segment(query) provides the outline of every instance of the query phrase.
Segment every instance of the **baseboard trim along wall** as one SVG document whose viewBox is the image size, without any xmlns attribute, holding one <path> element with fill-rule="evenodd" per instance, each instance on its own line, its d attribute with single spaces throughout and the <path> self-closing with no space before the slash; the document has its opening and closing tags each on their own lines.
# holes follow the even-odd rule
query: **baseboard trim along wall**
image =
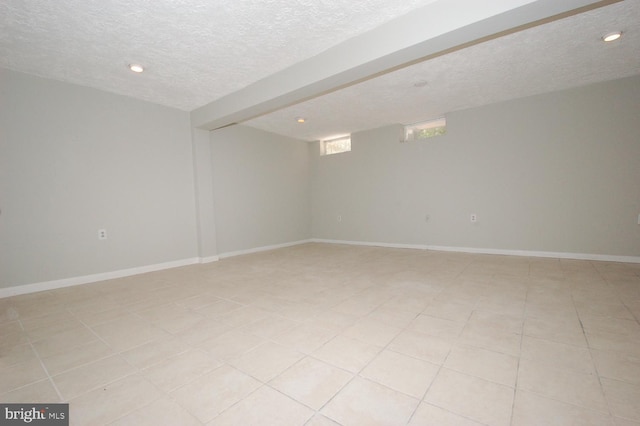
<svg viewBox="0 0 640 426">
<path fill-rule="evenodd" d="M 530 257 L 554 258 L 580 260 L 586 260 L 631 263 L 640 263 L 640 256 L 625 256 L 577 253 L 554 252 L 519 250 L 512 250 L 481 248 L 438 246 L 428 245 L 403 244 L 354 241 L 323 239 L 312 239 L 311 242 L 379 247 L 393 248 L 416 249 L 453 252 L 518 256 Z"/>
<path fill-rule="evenodd" d="M 355 241 L 324 239 L 314 238 L 303 240 L 224 253 L 217 256 L 201 258 L 192 258 L 158 264 L 144 266 L 109 272 L 23 285 L 0 288 L 0 299 L 8 297 L 91 283 L 141 274 L 184 266 L 214 262 L 226 258 L 288 247 L 309 243 L 320 243 L 354 245 L 363 246 L 441 251 L 467 253 L 505 255 L 531 257 L 553 258 L 630 263 L 640 263 L 640 257 L 574 253 L 495 249 L 405 244 Z"/>
<path fill-rule="evenodd" d="M 202 263 L 201 259 L 197 258 L 190 258 L 181 260 L 120 270 L 102 273 L 87 275 L 37 283 L 0 288 L 0 298 L 8 297 L 73 286 L 92 283 L 151 272 Z"/>
<path fill-rule="evenodd" d="M 254 253 L 271 250 L 289 247 L 303 244 L 313 242 L 315 241 L 311 239 L 305 240 L 300 240 L 292 242 L 278 244 L 258 247 L 249 249 L 235 251 L 223 253 L 218 255 L 219 259 L 222 259 L 242 255 Z"/>
<path fill-rule="evenodd" d="M 311 242 L 311 240 L 301 240 L 299 241 L 259 247 L 245 250 L 224 253 L 218 256 L 214 256 L 199 258 L 192 258 L 158 264 L 132 268 L 121 270 L 49 281 L 15 286 L 4 288 L 0 288 L 0 299 L 13 296 L 38 292 L 91 283 L 141 274 L 151 272 L 196 264 L 202 264 L 214 262 L 224 258 L 270 250 L 293 246 Z"/>
</svg>

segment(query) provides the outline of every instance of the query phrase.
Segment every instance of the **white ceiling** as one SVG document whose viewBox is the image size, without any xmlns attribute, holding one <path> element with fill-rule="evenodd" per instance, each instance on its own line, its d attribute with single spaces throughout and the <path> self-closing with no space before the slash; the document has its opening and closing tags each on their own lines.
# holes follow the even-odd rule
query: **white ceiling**
<svg viewBox="0 0 640 426">
<path fill-rule="evenodd" d="M 189 111 L 202 107 L 329 49 L 403 15 L 429 6 L 435 0 L 407 0 L 400 2 L 385 0 L 297 0 L 237 0 L 233 1 L 183 0 L 126 1 L 122 0 L 3 0 L 0 4 L 0 67 L 87 86 Z M 627 0 L 501 37 L 386 74 L 244 122 L 250 126 L 305 140 L 312 140 L 397 123 L 407 124 L 436 117 L 455 110 L 627 76 L 640 74 L 640 0 Z M 624 30 L 623 39 L 607 45 L 599 39 L 603 34 L 615 30 Z M 144 64 L 146 71 L 140 75 L 131 73 L 126 66 L 132 62 Z M 308 119 L 302 126 L 294 121 L 299 115 Z M 428 85 L 418 88 L 413 85 L 425 80 Z"/>
</svg>

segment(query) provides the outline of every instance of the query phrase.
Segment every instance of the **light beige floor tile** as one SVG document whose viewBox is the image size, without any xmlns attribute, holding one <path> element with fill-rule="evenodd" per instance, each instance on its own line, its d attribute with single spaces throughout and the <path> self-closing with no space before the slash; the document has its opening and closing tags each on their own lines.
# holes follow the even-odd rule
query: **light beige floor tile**
<svg viewBox="0 0 640 426">
<path fill-rule="evenodd" d="M 226 360 L 238 357 L 265 342 L 263 338 L 233 330 L 214 338 L 206 340 L 197 346 L 208 352 L 218 359 L 222 360 Z"/>
<path fill-rule="evenodd" d="M 37 358 L 33 358 L 20 363 L 15 363 L 11 365 L 0 368 L 0 394 L 10 391 L 15 389 L 41 380 L 47 377 L 47 375 L 40 362 Z"/>
<path fill-rule="evenodd" d="M 337 336 L 313 353 L 312 356 L 316 358 L 338 367 L 355 373 L 359 371 L 364 367 L 379 353 L 382 348 L 359 340 L 353 339 L 343 336 Z"/>
<path fill-rule="evenodd" d="M 237 329 L 242 332 L 255 335 L 266 339 L 270 339 L 289 330 L 290 330 L 299 325 L 299 323 L 285 318 L 273 315 L 269 315 L 269 316 Z"/>
<path fill-rule="evenodd" d="M 19 321 L 12 321 L 0 324 L 0 335 L 2 338 L 0 341 L 0 351 L 7 351 L 16 346 L 24 345 L 29 343 L 29 338 L 27 333 L 23 329 Z"/>
<path fill-rule="evenodd" d="M 502 332 L 506 334 L 518 334 L 522 333 L 523 325 L 523 320 L 520 316 L 515 316 L 486 311 L 474 310 L 466 326 L 465 330 L 488 329 L 498 332 Z"/>
<path fill-rule="evenodd" d="M 498 426 L 503 425 L 509 425 L 511 416 L 512 405 L 514 394 L 514 389 L 509 387 L 491 382 L 447 369 L 442 368 L 426 395 L 424 401 L 460 415 L 482 423 Z"/>
<path fill-rule="evenodd" d="M 152 325 L 147 322 L 132 315 L 120 319 L 97 325 L 92 327 L 92 330 L 112 348 L 117 351 L 124 351 L 149 342 L 155 340 L 168 337 L 168 333 L 161 329 Z"/>
<path fill-rule="evenodd" d="M 268 387 L 264 386 L 221 414 L 208 424 L 211 425 L 227 425 L 231 426 L 242 425 L 254 425 L 265 424 L 277 426 L 303 425 L 315 412 L 279 392 Z"/>
<path fill-rule="evenodd" d="M 23 320 L 21 321 L 24 329 L 32 340 L 37 340 L 51 336 L 62 332 L 84 327 L 84 325 L 70 313 L 66 311 L 62 311 L 57 313 Z"/>
<path fill-rule="evenodd" d="M 381 346 L 385 346 L 399 334 L 402 330 L 399 328 L 384 324 L 372 319 L 365 318 L 358 321 L 354 324 L 343 331 L 342 335 L 374 345 Z"/>
<path fill-rule="evenodd" d="M 173 356 L 142 371 L 141 374 L 149 381 L 165 392 L 169 392 L 179 387 L 187 384 L 199 377 L 221 366 L 222 362 L 218 361 L 210 355 L 200 350 L 190 350 L 174 356 Z"/>
<path fill-rule="evenodd" d="M 576 302 L 576 308 L 580 316 L 580 317 L 589 316 L 599 316 L 616 318 L 630 320 L 635 320 L 632 314 L 622 302 L 602 303 L 594 303 L 590 301 L 588 302 Z"/>
<path fill-rule="evenodd" d="M 481 326 L 476 324 L 470 327 L 466 327 L 461 334 L 459 341 L 462 344 L 481 348 L 514 356 L 520 356 L 521 341 L 522 335 L 514 333 L 497 328 L 493 328 L 489 326 Z"/>
<path fill-rule="evenodd" d="M 59 313 L 67 310 L 64 303 L 60 301 L 50 300 L 46 292 L 41 292 L 37 297 L 44 297 L 45 300 L 24 301 L 14 302 L 13 307 L 21 320 Z"/>
<path fill-rule="evenodd" d="M 123 358 L 118 355 L 114 355 L 82 366 L 72 370 L 67 371 L 52 377 L 53 380 L 65 400 L 69 400 L 100 386 L 110 383 L 129 375 L 135 373 L 136 369 L 126 362 Z"/>
<path fill-rule="evenodd" d="M 83 318 L 85 314 L 93 315 L 107 311 L 115 310 L 121 307 L 122 303 L 107 296 L 97 297 L 71 303 L 67 305 L 67 309 L 72 313 L 80 318 Z"/>
<path fill-rule="evenodd" d="M 640 385 L 640 356 L 631 355 L 623 353 L 603 351 L 592 349 L 591 353 L 595 361 L 599 376 L 614 379 L 630 383 L 636 385 Z"/>
<path fill-rule="evenodd" d="M 190 309 L 196 310 L 220 301 L 223 300 L 211 294 L 206 293 L 199 295 L 190 297 L 176 302 L 177 305 Z"/>
<path fill-rule="evenodd" d="M 475 421 L 427 403 L 421 403 L 408 424 L 410 426 L 483 426 L 482 424 Z"/>
<path fill-rule="evenodd" d="M 98 340 L 95 334 L 85 327 L 66 331 L 47 337 L 32 343 L 40 357 L 45 358 L 58 354 L 67 352 L 75 348 L 89 343 Z"/>
<path fill-rule="evenodd" d="M 586 335 L 589 347 L 594 349 L 624 353 L 634 356 L 640 357 L 640 338 L 623 334 L 619 334 L 602 332 L 587 332 Z"/>
<path fill-rule="evenodd" d="M 395 352 L 388 350 L 383 350 L 360 374 L 361 376 L 418 399 L 422 399 L 427 389 L 438 372 L 439 366 L 435 364 Z"/>
<path fill-rule="evenodd" d="M 244 306 L 238 309 L 234 310 L 218 316 L 217 315 L 216 319 L 233 328 L 244 326 L 268 317 L 271 314 L 264 310 L 251 306 Z"/>
<path fill-rule="evenodd" d="M 474 308 L 475 304 L 467 301 L 461 300 L 447 296 L 437 296 L 434 300 L 423 312 L 423 314 L 433 317 L 464 323 L 469 319 Z"/>
<path fill-rule="evenodd" d="M 222 300 L 210 304 L 196 310 L 199 313 L 209 317 L 218 317 L 233 311 L 241 308 L 245 305 L 227 300 Z"/>
<path fill-rule="evenodd" d="M 465 326 L 465 322 L 460 322 L 434 317 L 422 314 L 415 318 L 409 326 L 409 329 L 421 332 L 425 334 L 446 339 L 454 339 L 458 337 Z"/>
<path fill-rule="evenodd" d="M 359 318 L 361 318 L 369 314 L 381 305 L 383 301 L 377 302 L 369 302 L 362 300 L 360 297 L 354 296 L 336 305 L 331 308 L 332 311 Z"/>
<path fill-rule="evenodd" d="M 109 356 L 114 355 L 114 351 L 101 341 L 97 340 L 77 347 L 67 352 L 61 353 L 41 359 L 47 369 L 50 375 L 56 375 L 68 370 L 79 367 L 85 364 L 96 361 Z"/>
<path fill-rule="evenodd" d="M 153 425 L 197 426 L 202 425 L 202 423 L 171 399 L 167 397 L 163 397 L 154 401 L 150 404 L 140 408 L 122 417 L 109 425 L 112 426 L 130 426 Z"/>
<path fill-rule="evenodd" d="M 576 346 L 587 347 L 587 342 L 582 328 L 577 318 L 567 320 L 555 317 L 548 317 L 546 318 L 526 318 L 524 326 L 524 334 L 529 336 L 553 341 Z"/>
<path fill-rule="evenodd" d="M 290 348 L 271 342 L 267 342 L 256 347 L 242 355 L 228 360 L 229 363 L 238 369 L 264 382 L 267 382 L 300 360 L 305 355 Z"/>
<path fill-rule="evenodd" d="M 591 409 L 607 412 L 607 406 L 597 376 L 593 374 L 588 374 L 562 369 L 554 369 L 550 365 L 521 358 L 519 366 L 518 381 L 517 385 L 519 389 L 530 391 L 549 398 Z"/>
<path fill-rule="evenodd" d="M 111 426 L 130 426 L 153 425 L 200 426 L 202 423 L 174 401 L 166 397 L 155 400 L 155 401 L 128 414 L 109 424 Z"/>
<path fill-rule="evenodd" d="M 580 425 L 589 426 L 613 426 L 614 424 L 608 413 L 588 409 L 574 405 L 543 397 L 527 391 L 519 390 L 518 389 L 515 400 L 512 426 L 537 426 L 541 425 L 550 426 Z"/>
<path fill-rule="evenodd" d="M 99 312 L 85 311 L 74 313 L 75 317 L 89 327 L 103 323 L 111 321 L 116 320 L 131 313 L 125 308 L 121 306 L 116 307 L 116 308 L 104 311 Z"/>
<path fill-rule="evenodd" d="M 601 380 L 605 395 L 612 413 L 615 416 L 633 421 L 640 422 L 640 386 L 606 378 L 602 378 Z"/>
<path fill-rule="evenodd" d="M 37 382 L 21 387 L 9 392 L 0 394 L 0 400 L 4 403 L 37 403 L 50 402 L 52 403 L 61 402 L 60 398 L 49 379 L 44 379 Z"/>
<path fill-rule="evenodd" d="M 317 414 L 311 418 L 306 424 L 305 422 L 305 426 L 340 426 L 339 424 L 328 418 L 320 414 Z"/>
<path fill-rule="evenodd" d="M 205 318 L 191 327 L 178 331 L 173 335 L 180 338 L 185 343 L 192 346 L 196 346 L 202 344 L 204 341 L 218 337 L 230 331 L 234 328 L 233 326 L 225 323 L 220 319 L 216 318 Z"/>
<path fill-rule="evenodd" d="M 417 313 L 409 312 L 400 310 L 386 304 L 381 306 L 363 318 L 377 321 L 384 324 L 403 329 L 407 327 L 411 322 L 416 317 Z"/>
<path fill-rule="evenodd" d="M 10 302 L 8 298 L 1 302 L 0 303 L 0 325 L 5 323 L 14 321 L 19 319 L 19 315 L 18 311 L 14 308 Z"/>
<path fill-rule="evenodd" d="M 204 319 L 204 315 L 178 305 L 174 303 L 170 303 L 139 312 L 138 314 L 149 321 L 154 325 L 163 329 L 168 332 L 173 333 L 192 327 Z"/>
<path fill-rule="evenodd" d="M 396 337 L 388 346 L 389 349 L 407 355 L 418 358 L 437 364 L 442 364 L 445 360 L 452 346 L 452 341 L 437 337 L 431 336 L 412 330 L 405 330 Z"/>
<path fill-rule="evenodd" d="M 0 346 L 0 369 L 16 364 L 37 358 L 37 356 L 31 345 L 27 343 L 24 344 L 4 347 Z"/>
<path fill-rule="evenodd" d="M 595 373 L 594 366 L 590 351 L 586 348 L 564 344 L 528 336 L 524 336 L 522 341 L 521 358 L 528 359 L 547 365 L 553 368 L 572 370 L 588 374 Z"/>
<path fill-rule="evenodd" d="M 640 426 L 640 422 L 636 422 L 631 420 L 617 417 L 613 418 L 615 426 Z"/>
<path fill-rule="evenodd" d="M 318 327 L 307 323 L 305 323 L 290 330 L 284 332 L 272 338 L 272 340 L 278 343 L 292 348 L 304 353 L 308 354 L 316 350 L 335 336 L 337 332 L 327 329 Z"/>
<path fill-rule="evenodd" d="M 419 401 L 406 395 L 365 379 L 356 378 L 346 386 L 321 410 L 322 414 L 343 425 L 380 425 L 405 424 L 417 406 Z"/>
<path fill-rule="evenodd" d="M 635 341 L 640 341 L 640 324 L 634 320 L 604 317 L 600 316 L 582 315 L 580 318 L 585 330 L 589 334 L 597 334 L 601 333 L 606 334 L 623 335 Z"/>
<path fill-rule="evenodd" d="M 291 367 L 270 382 L 269 385 L 275 388 L 298 401 L 314 409 L 318 410 L 346 384 L 354 375 L 310 357 L 307 357 Z"/>
<path fill-rule="evenodd" d="M 456 345 L 451 350 L 445 362 L 444 366 L 452 370 L 464 373 L 490 381 L 512 387 L 515 386 L 518 368 L 518 358 L 513 356 L 475 347 L 460 345 Z"/>
<path fill-rule="evenodd" d="M 261 386 L 259 381 L 229 366 L 225 365 L 170 393 L 173 399 L 202 422 L 208 422 L 225 410 L 236 403 Z"/>
<path fill-rule="evenodd" d="M 147 368 L 168 358 L 179 354 L 189 350 L 190 346 L 186 344 L 182 338 L 173 336 L 164 339 L 160 339 L 152 341 L 121 353 L 121 356 L 132 365 L 140 369 Z"/>
<path fill-rule="evenodd" d="M 72 424 L 104 424 L 121 418 L 121 424 L 139 423 L 148 410 L 168 412 L 154 423 L 169 419 L 178 424 L 195 420 L 193 414 L 171 399 L 179 394 L 210 421 L 225 409 L 219 420 L 246 415 L 241 398 L 256 390 L 260 382 L 226 364 L 210 371 L 201 362 L 216 352 L 267 379 L 304 353 L 312 355 L 286 369 L 268 385 L 312 409 L 331 405 L 359 382 L 402 395 L 404 391 L 419 397 L 419 389 L 409 389 L 421 369 L 411 364 L 444 364 L 444 372 L 465 377 L 455 396 L 429 393 L 443 384 L 443 375 L 436 376 L 426 397 L 441 398 L 453 407 L 464 399 L 462 412 L 423 402 L 412 417 L 411 424 L 500 424 L 500 420 L 479 420 L 477 411 L 491 417 L 492 410 L 502 410 L 500 385 L 514 385 L 514 360 L 521 355 L 513 425 L 541 421 L 546 424 L 576 422 L 623 426 L 640 425 L 636 408 L 640 383 L 640 327 L 631 314 L 640 315 L 640 267 L 620 263 L 545 259 L 311 244 L 232 258 L 211 264 L 187 267 L 0 300 L 0 401 L 58 401 L 59 395 L 37 361 L 39 355 L 51 375 L 65 377 L 117 353 L 133 367 L 146 370 L 159 385 L 155 386 L 138 372 L 79 396 L 72 410 Z M 109 367 L 89 371 L 69 386 L 83 386 L 109 374 Z M 347 424 L 362 424 L 364 405 L 343 418 Z M 220 369 L 218 387 L 193 385 Z M 307 424 L 338 424 L 318 413 Z M 349 381 L 358 370 L 364 376 L 347 383 L 327 372 Z M 158 387 L 174 390 L 169 398 L 157 400 L 165 394 Z M 128 382 L 133 390 L 111 391 Z M 478 399 L 491 399 L 484 412 Z M 286 362 L 285 352 L 298 354 Z M 602 384 L 591 369 L 594 362 Z M 107 342 L 98 340 L 94 328 Z M 233 329 L 245 326 L 246 334 Z M 406 418 L 392 420 L 405 425 Z"/>
<path fill-rule="evenodd" d="M 321 328 L 325 328 L 337 331 L 341 331 L 352 325 L 357 321 L 358 317 L 354 315 L 351 315 L 334 311 L 324 311 L 306 321 Z"/>
<path fill-rule="evenodd" d="M 124 414 L 142 407 L 161 397 L 161 393 L 151 384 L 138 375 L 132 375 L 84 394 L 70 401 L 70 425 L 97 425 L 109 423 L 119 418 Z"/>
</svg>

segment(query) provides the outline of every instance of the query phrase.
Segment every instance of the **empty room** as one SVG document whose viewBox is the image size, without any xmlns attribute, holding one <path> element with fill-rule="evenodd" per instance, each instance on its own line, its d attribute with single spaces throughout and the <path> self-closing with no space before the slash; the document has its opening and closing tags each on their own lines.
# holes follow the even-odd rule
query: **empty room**
<svg viewBox="0 0 640 426">
<path fill-rule="evenodd" d="M 169 0 L 146 2 L 62 0 L 0 1 L 0 424 L 119 425 L 408 425 L 523 426 L 556 425 L 640 426 L 640 1 L 548 0 L 269 1 Z"/>
</svg>

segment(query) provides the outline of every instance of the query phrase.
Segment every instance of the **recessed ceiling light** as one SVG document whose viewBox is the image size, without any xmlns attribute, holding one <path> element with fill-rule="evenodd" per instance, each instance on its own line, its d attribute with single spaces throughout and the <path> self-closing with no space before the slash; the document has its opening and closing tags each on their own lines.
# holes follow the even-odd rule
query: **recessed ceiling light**
<svg viewBox="0 0 640 426">
<path fill-rule="evenodd" d="M 299 123 L 305 123 L 306 119 L 305 121 L 305 118 L 301 117 L 297 117 L 296 120 Z"/>
<path fill-rule="evenodd" d="M 617 31 L 616 32 L 612 32 L 607 34 L 602 37 L 602 40 L 606 42 L 609 42 L 617 40 L 621 37 L 622 33 L 623 32 Z"/>
<path fill-rule="evenodd" d="M 130 64 L 129 67 L 130 70 L 137 73 L 141 73 L 145 70 L 144 69 L 141 65 L 137 64 Z"/>
<path fill-rule="evenodd" d="M 429 83 L 425 80 L 421 80 L 414 83 L 414 87 L 418 88 L 427 86 L 428 84 Z"/>
</svg>

